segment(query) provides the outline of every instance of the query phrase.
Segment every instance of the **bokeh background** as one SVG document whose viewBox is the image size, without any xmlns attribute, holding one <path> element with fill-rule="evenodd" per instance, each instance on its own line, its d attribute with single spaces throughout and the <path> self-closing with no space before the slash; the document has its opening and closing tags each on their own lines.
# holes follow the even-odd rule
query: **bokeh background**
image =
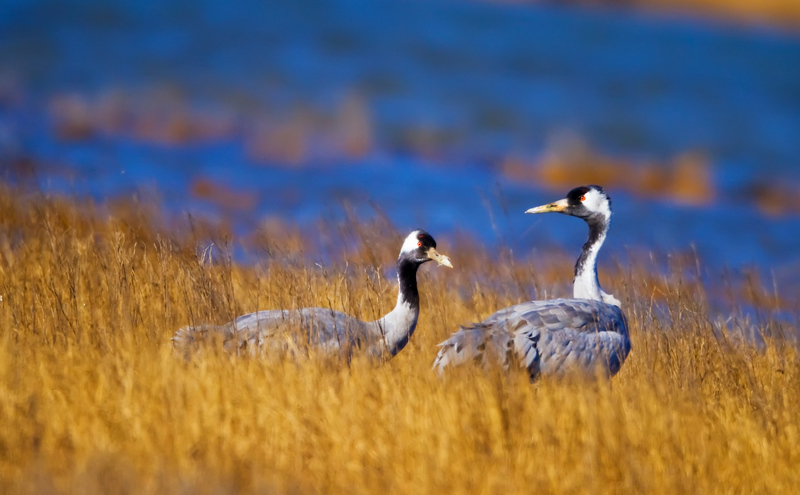
<svg viewBox="0 0 800 495">
<path fill-rule="evenodd" d="M 165 216 L 199 215 L 226 224 L 242 239 L 262 225 L 281 224 L 312 231 L 319 221 L 385 216 L 401 230 L 423 226 L 437 237 L 467 239 L 533 254 L 551 249 L 576 254 L 585 237 L 585 226 L 577 220 L 521 214 L 529 207 L 560 198 L 574 185 L 603 184 L 613 198 L 615 218 L 604 258 L 623 262 L 635 253 L 696 253 L 710 276 L 754 273 L 785 291 L 797 290 L 800 267 L 800 5 L 791 1 L 715 2 L 711 0 L 606 2 L 322 1 L 86 1 L 6 1 L 0 4 L 0 163 L 2 179 L 36 190 L 86 196 L 102 202 L 130 196 L 159 207 Z"/>
</svg>

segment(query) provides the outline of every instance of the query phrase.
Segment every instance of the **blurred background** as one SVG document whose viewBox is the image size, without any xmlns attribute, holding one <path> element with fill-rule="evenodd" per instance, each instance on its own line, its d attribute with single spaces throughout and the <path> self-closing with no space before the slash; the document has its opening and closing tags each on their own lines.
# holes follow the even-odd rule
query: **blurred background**
<svg viewBox="0 0 800 495">
<path fill-rule="evenodd" d="M 592 183 L 604 185 L 613 199 L 615 218 L 603 258 L 623 261 L 634 252 L 695 252 L 712 271 L 755 271 L 784 288 L 800 278 L 800 5 L 795 1 L 644 0 L 575 2 L 411 1 L 116 1 L 5 1 L 0 4 L 0 179 L 37 190 L 89 197 L 101 201 L 133 197 L 158 206 L 166 216 L 201 215 L 227 224 L 240 236 L 272 222 L 310 229 L 321 219 L 387 217 L 400 231 L 422 226 L 437 237 L 470 238 L 487 246 L 504 245 L 523 255 L 553 248 L 577 255 L 587 227 L 574 218 L 522 215 L 525 209 L 563 197 L 573 186 Z"/>
</svg>

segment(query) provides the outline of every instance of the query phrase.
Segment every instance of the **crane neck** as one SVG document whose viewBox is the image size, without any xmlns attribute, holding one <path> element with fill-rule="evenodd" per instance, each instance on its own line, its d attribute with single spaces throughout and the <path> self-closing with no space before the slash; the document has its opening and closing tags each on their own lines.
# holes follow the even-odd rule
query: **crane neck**
<svg viewBox="0 0 800 495">
<path fill-rule="evenodd" d="M 604 301 L 604 294 L 600 287 L 596 265 L 598 253 L 603 244 L 606 237 L 611 219 L 601 215 L 595 215 L 585 219 L 589 227 L 589 236 L 576 263 L 573 291 L 574 298 Z"/>
<path fill-rule="evenodd" d="M 421 263 L 402 257 L 397 260 L 397 274 L 399 290 L 396 308 L 402 305 L 407 305 L 419 310 L 419 297 L 416 274 Z"/>
<path fill-rule="evenodd" d="M 392 356 L 400 352 L 408 342 L 415 330 L 419 314 L 419 297 L 416 276 L 420 262 L 402 257 L 397 261 L 398 294 L 396 306 L 393 310 L 382 318 L 373 322 L 375 331 L 379 332 L 385 344 L 387 352 Z"/>
</svg>

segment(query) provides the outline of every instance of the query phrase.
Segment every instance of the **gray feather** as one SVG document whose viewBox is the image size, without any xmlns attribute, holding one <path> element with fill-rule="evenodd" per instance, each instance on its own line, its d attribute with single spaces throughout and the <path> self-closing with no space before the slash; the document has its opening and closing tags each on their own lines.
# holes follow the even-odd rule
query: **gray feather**
<svg viewBox="0 0 800 495">
<path fill-rule="evenodd" d="M 598 301 L 578 299 L 557 299 L 526 302 L 498 311 L 479 323 L 461 328 L 442 344 L 433 366 L 441 373 L 447 367 L 473 361 L 485 367 L 497 364 L 506 369 L 512 366 L 526 368 L 532 380 L 542 374 L 557 375 L 572 371 L 593 372 L 599 370 L 611 376 L 617 373 L 631 349 L 626 320 L 619 307 Z"/>
<path fill-rule="evenodd" d="M 200 341 L 215 338 L 221 339 L 223 347 L 228 351 L 243 354 L 255 355 L 264 352 L 296 353 L 300 350 L 312 348 L 325 354 L 341 353 L 348 358 L 353 350 L 359 348 L 365 343 L 380 346 L 382 341 L 376 342 L 368 330 L 368 324 L 344 313 L 324 308 L 305 308 L 300 310 L 269 310 L 256 312 L 244 315 L 227 324 L 219 326 L 207 325 L 183 328 L 178 331 L 173 339 L 176 348 L 186 349 Z"/>
</svg>

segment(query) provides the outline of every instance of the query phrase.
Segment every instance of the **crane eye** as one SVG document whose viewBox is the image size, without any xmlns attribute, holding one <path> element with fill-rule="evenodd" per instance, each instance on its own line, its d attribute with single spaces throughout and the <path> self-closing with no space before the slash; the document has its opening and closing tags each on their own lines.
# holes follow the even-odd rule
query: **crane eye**
<svg viewBox="0 0 800 495">
<path fill-rule="evenodd" d="M 583 195 L 579 198 L 581 202 L 585 201 L 586 199 L 587 198 Z"/>
<path fill-rule="evenodd" d="M 418 247 L 421 247 L 422 245 L 422 243 L 418 241 L 417 244 Z"/>
</svg>

